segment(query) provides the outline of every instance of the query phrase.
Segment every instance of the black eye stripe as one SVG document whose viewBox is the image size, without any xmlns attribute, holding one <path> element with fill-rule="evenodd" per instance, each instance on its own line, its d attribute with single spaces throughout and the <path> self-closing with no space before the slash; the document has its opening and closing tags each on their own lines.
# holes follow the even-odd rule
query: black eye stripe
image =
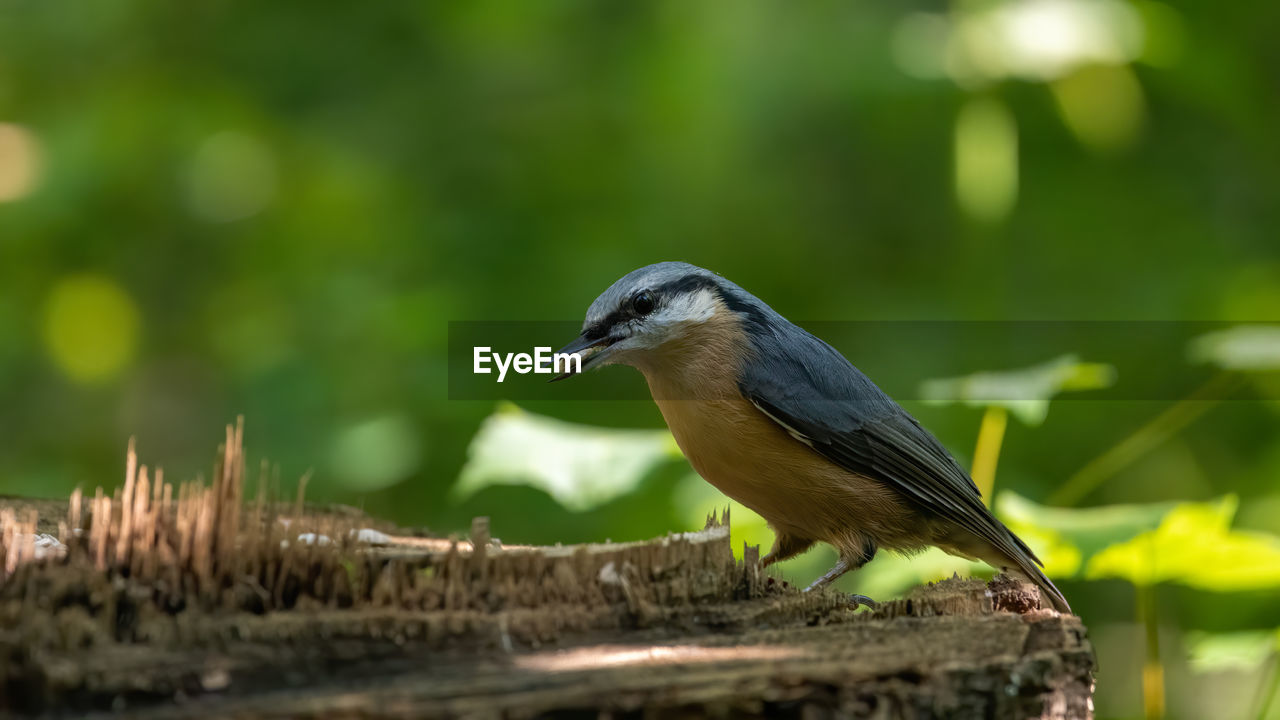
<svg viewBox="0 0 1280 720">
<path fill-rule="evenodd" d="M 671 296 L 694 292 L 702 289 L 719 290 L 718 285 L 712 278 L 700 276 L 688 276 L 662 284 L 651 289 L 657 296 Z"/>
<path fill-rule="evenodd" d="M 745 313 L 752 308 L 731 302 L 731 297 L 727 297 L 713 278 L 702 276 L 687 276 L 652 287 L 648 289 L 654 303 L 654 311 L 667 298 L 704 289 L 713 291 L 733 309 Z M 614 326 L 645 316 L 636 312 L 634 305 L 635 295 L 633 294 L 621 302 L 620 306 L 584 330 L 583 334 L 590 339 L 598 339 L 604 337 Z"/>
</svg>

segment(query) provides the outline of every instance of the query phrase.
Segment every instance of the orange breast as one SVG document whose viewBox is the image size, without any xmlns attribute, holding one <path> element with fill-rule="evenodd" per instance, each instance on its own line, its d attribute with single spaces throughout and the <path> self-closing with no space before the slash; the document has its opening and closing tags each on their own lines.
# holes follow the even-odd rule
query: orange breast
<svg viewBox="0 0 1280 720">
<path fill-rule="evenodd" d="M 892 489 L 878 481 L 845 470 L 794 437 L 743 397 L 737 386 L 735 364 L 722 361 L 712 366 L 706 363 L 691 373 L 686 363 L 651 363 L 642 368 L 654 397 L 676 441 L 696 471 L 718 489 L 763 516 L 776 531 L 828 543 L 857 553 L 868 536 L 882 547 L 909 550 L 927 545 L 930 531 Z"/>
</svg>

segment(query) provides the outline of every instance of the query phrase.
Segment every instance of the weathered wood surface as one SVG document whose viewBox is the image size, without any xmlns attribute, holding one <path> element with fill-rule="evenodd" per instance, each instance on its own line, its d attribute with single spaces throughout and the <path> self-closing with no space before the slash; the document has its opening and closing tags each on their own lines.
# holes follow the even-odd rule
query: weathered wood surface
<svg viewBox="0 0 1280 720">
<path fill-rule="evenodd" d="M 374 522 L 360 516 L 242 502 L 239 438 L 229 435 L 227 455 L 211 488 L 157 489 L 132 462 L 133 481 L 115 498 L 84 499 L 82 513 L 63 504 L 40 506 L 38 518 L 14 500 L 0 501 L 0 712 L 77 716 L 114 712 L 136 717 L 267 717 L 358 718 L 708 715 L 885 718 L 1089 718 L 1093 655 L 1079 619 L 1040 608 L 1035 588 L 1003 577 L 987 582 L 952 580 L 920 589 L 873 612 L 854 612 L 837 592 L 803 593 L 758 571 L 754 547 L 735 562 L 726 525 L 711 520 L 705 530 L 638 543 L 536 548 L 503 546 L 490 540 L 486 521 L 476 521 L 470 542 L 366 532 Z M 50 556 L 33 560 L 33 534 L 56 528 L 65 547 Z"/>
</svg>

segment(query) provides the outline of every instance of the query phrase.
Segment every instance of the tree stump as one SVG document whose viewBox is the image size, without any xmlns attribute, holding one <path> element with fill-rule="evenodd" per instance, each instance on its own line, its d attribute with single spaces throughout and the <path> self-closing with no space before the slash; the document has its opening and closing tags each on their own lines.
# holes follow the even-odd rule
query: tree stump
<svg viewBox="0 0 1280 720">
<path fill-rule="evenodd" d="M 0 501 L 0 713 L 78 715 L 95 711 L 126 711 L 132 717 L 199 717 L 358 718 L 708 715 L 879 718 L 1091 718 L 1093 654 L 1079 619 L 1042 608 L 1035 588 L 1001 575 L 991 582 L 953 579 L 918 589 L 873 611 L 855 611 L 838 591 L 805 593 L 757 569 L 758 549 L 745 547 L 742 562 L 733 559 L 727 518 L 709 519 L 706 529 L 635 543 L 543 547 L 507 546 L 490 539 L 487 521 L 477 518 L 469 540 L 413 537 L 354 513 L 314 512 L 302 506 L 243 501 L 239 438 L 229 436 L 225 459 L 212 487 L 154 485 L 134 462 L 122 493 L 32 508 L 22 500 Z"/>
</svg>

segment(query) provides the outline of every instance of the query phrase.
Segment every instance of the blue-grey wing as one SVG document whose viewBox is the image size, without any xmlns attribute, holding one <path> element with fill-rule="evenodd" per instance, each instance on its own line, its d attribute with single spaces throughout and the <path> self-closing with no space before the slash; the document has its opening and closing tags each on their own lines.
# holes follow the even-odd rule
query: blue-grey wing
<svg viewBox="0 0 1280 720">
<path fill-rule="evenodd" d="M 740 378 L 740 389 L 750 401 L 799 440 L 847 470 L 882 482 L 898 491 L 908 501 L 932 515 L 948 519 L 995 546 L 1011 558 L 1040 562 L 1025 544 L 991 515 L 972 479 L 933 436 L 831 346 L 788 322 L 785 326 L 774 325 Z"/>
</svg>

